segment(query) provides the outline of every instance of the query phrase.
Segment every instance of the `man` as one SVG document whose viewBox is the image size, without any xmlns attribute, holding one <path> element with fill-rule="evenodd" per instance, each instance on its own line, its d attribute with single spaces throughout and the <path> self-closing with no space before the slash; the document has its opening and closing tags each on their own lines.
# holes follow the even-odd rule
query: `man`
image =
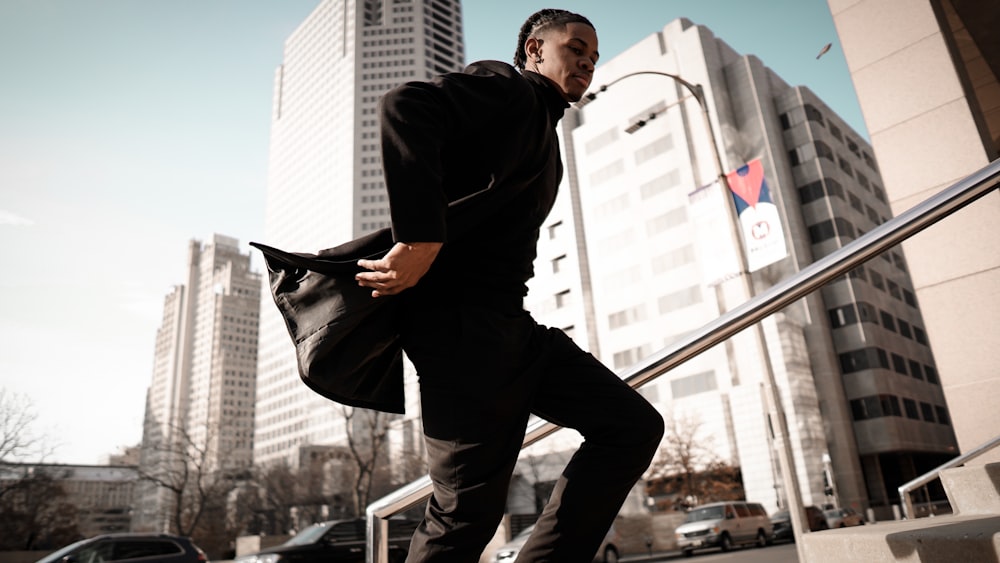
<svg viewBox="0 0 1000 563">
<path fill-rule="evenodd" d="M 569 103 L 580 99 L 589 86 L 599 54 L 596 30 L 586 18 L 568 11 L 546 9 L 533 14 L 521 28 L 514 61 L 517 68 L 491 60 L 472 64 L 462 73 L 447 74 L 428 82 L 412 82 L 387 93 L 380 105 L 385 180 L 391 207 L 395 245 L 381 260 L 361 260 L 357 280 L 377 298 L 394 294 L 399 301 L 402 344 L 419 375 L 423 425 L 434 492 L 412 543 L 408 561 L 476 562 L 503 515 L 509 483 L 531 413 L 581 433 L 585 441 L 566 467 L 518 560 L 523 561 L 590 561 L 632 486 L 646 469 L 662 438 L 663 419 L 644 399 L 559 330 L 538 325 L 522 307 L 541 225 L 551 208 L 562 173 L 556 127 Z M 447 204 L 488 187 L 500 194 L 484 220 L 460 228 L 445 222 Z"/>
</svg>

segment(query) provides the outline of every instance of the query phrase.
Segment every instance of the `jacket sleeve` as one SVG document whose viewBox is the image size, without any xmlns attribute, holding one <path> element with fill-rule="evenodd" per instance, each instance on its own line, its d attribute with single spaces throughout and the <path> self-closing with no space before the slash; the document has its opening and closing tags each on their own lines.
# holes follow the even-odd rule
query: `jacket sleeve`
<svg viewBox="0 0 1000 563">
<path fill-rule="evenodd" d="M 447 242 L 446 210 L 449 202 L 443 186 L 442 152 L 446 145 L 493 133 L 497 124 L 517 116 L 519 100 L 529 100 L 530 87 L 511 65 L 492 61 L 471 64 L 464 72 L 445 74 L 427 82 L 411 82 L 390 90 L 380 100 L 379 109 L 384 177 L 390 203 L 393 235 L 396 241 L 415 242 Z"/>
</svg>

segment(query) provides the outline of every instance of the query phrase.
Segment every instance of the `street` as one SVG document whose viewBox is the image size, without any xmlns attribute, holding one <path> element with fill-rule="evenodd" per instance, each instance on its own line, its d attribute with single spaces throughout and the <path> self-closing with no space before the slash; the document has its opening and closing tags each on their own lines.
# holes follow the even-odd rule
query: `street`
<svg viewBox="0 0 1000 563">
<path fill-rule="evenodd" d="M 727 553 L 716 550 L 708 550 L 701 552 L 696 552 L 691 558 L 686 558 L 679 552 L 663 553 L 655 554 L 651 557 L 640 555 L 626 555 L 622 557 L 621 562 L 634 562 L 647 561 L 652 562 L 685 560 L 694 563 L 738 562 L 743 563 L 798 563 L 796 547 L 792 542 L 762 548 L 748 547 L 735 549 Z"/>
</svg>

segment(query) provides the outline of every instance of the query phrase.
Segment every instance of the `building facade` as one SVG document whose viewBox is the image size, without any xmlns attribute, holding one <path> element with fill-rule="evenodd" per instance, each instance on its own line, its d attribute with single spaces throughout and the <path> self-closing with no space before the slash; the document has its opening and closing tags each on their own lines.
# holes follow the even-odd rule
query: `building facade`
<svg viewBox="0 0 1000 563">
<path fill-rule="evenodd" d="M 251 271 L 249 254 L 241 253 L 237 239 L 215 234 L 209 245 L 193 239 L 189 246 L 186 283 L 175 287 L 165 298 L 163 319 L 157 333 L 151 385 L 148 389 L 139 470 L 146 475 L 163 476 L 181 464 L 197 464 L 205 472 L 236 473 L 252 466 L 254 410 L 261 275 Z M 137 485 L 135 531 L 169 531 L 169 513 L 174 501 L 169 491 L 146 480 Z"/>
<path fill-rule="evenodd" d="M 592 102 L 568 113 L 563 122 L 566 178 L 542 236 L 528 305 L 542 322 L 566 329 L 607 364 L 620 370 L 669 345 L 892 217 L 871 147 L 805 87 L 791 87 L 755 57 L 737 53 L 707 29 L 680 18 L 598 67 L 593 87 L 615 82 Z M 874 261 L 761 322 L 761 330 L 748 329 L 645 386 L 641 391 L 669 418 L 688 428 L 722 460 L 741 468 L 746 497 L 774 510 L 786 501 L 775 445 L 768 430 L 765 369 L 772 372 L 783 401 L 801 496 L 806 504 L 833 503 L 891 513 L 892 492 L 919 469 L 956 453 L 950 418 L 906 263 L 896 251 Z M 758 165 L 770 196 L 755 207 L 772 205 L 785 251 L 778 259 L 748 271 L 747 253 L 734 244 L 742 239 L 729 194 L 723 191 L 711 146 L 717 142 L 723 173 Z M 673 75 L 702 88 L 712 129 L 707 128 L 698 100 L 683 84 L 661 74 Z"/>
<path fill-rule="evenodd" d="M 1000 23 L 1000 4 L 971 0 L 828 0 L 882 175 L 890 206 L 898 213 L 916 205 L 1000 157 L 1000 52 L 994 31 Z M 1000 402 L 1000 374 L 996 369 L 1000 353 L 994 343 L 1000 331 L 1000 247 L 992 243 L 996 238 L 995 218 L 1000 210 L 1000 194 L 995 191 L 902 244 L 925 319 L 927 337 L 933 345 L 960 448 L 965 452 L 997 436 L 1000 425 L 1000 411 L 992 406 Z M 973 462 L 1000 461 L 1000 453 L 996 450 Z"/>
<path fill-rule="evenodd" d="M 0 489 L 10 493 L 10 497 L 16 498 L 23 487 L 11 487 L 16 483 L 34 478 L 43 478 L 61 489 L 62 495 L 45 499 L 45 501 L 59 504 L 47 509 L 60 511 L 57 516 L 64 517 L 75 512 L 77 530 L 82 538 L 103 534 L 130 531 L 131 523 L 135 509 L 133 493 L 138 481 L 138 472 L 136 466 L 122 465 L 12 464 L 4 466 L 0 472 Z M 34 510 L 39 510 L 39 506 L 33 506 Z M 38 504 L 37 498 L 32 504 Z M 30 516 L 39 517 L 37 513 Z"/>
<path fill-rule="evenodd" d="M 283 61 L 275 76 L 265 233 L 265 243 L 294 251 L 311 252 L 337 245 L 389 225 L 388 204 L 382 180 L 381 155 L 376 105 L 382 93 L 399 84 L 461 69 L 464 61 L 460 0 L 323 0 L 286 42 Z M 262 464 L 284 460 L 295 467 L 301 447 L 344 444 L 346 433 L 342 408 L 302 385 L 287 330 L 268 293 L 262 297 L 261 332 L 254 449 L 255 463 Z M 411 436 L 398 442 L 414 442 Z"/>
</svg>

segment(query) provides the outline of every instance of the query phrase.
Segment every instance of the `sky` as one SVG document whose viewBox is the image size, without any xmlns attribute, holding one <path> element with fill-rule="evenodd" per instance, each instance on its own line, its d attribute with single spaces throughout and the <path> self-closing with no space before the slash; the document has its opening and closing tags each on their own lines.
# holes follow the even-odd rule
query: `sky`
<svg viewBox="0 0 1000 563">
<path fill-rule="evenodd" d="M 108 455 L 141 441 L 145 394 L 151 380 L 155 337 L 165 296 L 185 278 L 187 245 L 192 238 L 209 242 L 214 232 L 238 238 L 246 251 L 248 241 L 262 240 L 273 76 L 282 58 L 283 42 L 321 0 L 0 0 L 0 281 L 0 390 L 22 397 L 37 417 L 32 430 L 49 448 L 45 463 L 104 464 Z M 586 15 L 597 27 L 602 60 L 606 61 L 680 16 L 705 26 L 740 53 L 755 55 L 790 84 L 808 86 L 861 135 L 868 137 L 826 0 L 565 0 L 560 3 L 518 0 L 466 0 L 462 9 L 467 60 L 492 59 L 511 61 L 518 29 L 526 17 L 541 7 L 562 7 Z M 828 42 L 834 46 L 820 58 L 816 56 Z"/>
</svg>

